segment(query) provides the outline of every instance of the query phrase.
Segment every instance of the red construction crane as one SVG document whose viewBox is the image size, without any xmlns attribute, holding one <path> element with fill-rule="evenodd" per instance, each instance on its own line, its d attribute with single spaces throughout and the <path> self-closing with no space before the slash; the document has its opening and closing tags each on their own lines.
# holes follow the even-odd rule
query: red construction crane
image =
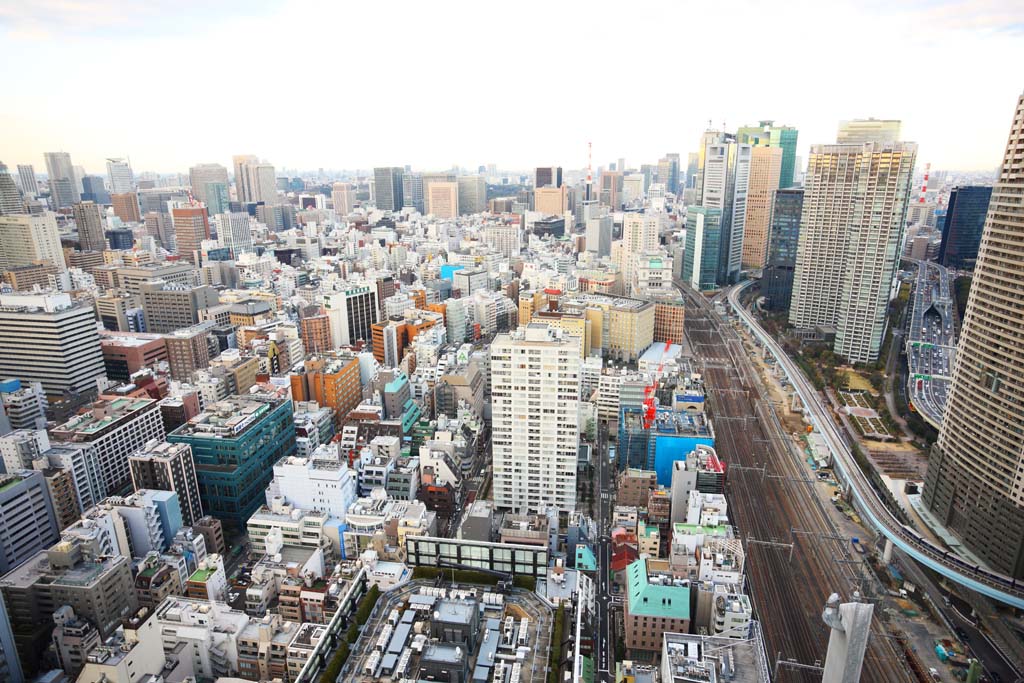
<svg viewBox="0 0 1024 683">
<path fill-rule="evenodd" d="M 663 352 L 660 364 L 652 383 L 645 388 L 644 393 L 644 425 L 645 429 L 649 429 L 654 422 L 656 416 L 655 397 L 655 393 L 657 389 L 657 384 L 661 376 L 665 362 L 665 356 L 671 347 L 672 341 L 667 339 Z"/>
</svg>

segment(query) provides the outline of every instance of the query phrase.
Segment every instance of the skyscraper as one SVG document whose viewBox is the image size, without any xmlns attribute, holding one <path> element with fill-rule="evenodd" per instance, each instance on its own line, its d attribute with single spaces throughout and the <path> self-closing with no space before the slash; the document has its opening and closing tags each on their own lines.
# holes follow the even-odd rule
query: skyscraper
<svg viewBox="0 0 1024 683">
<path fill-rule="evenodd" d="M 792 294 L 794 269 L 795 269 L 804 191 L 800 189 L 788 188 L 775 191 L 771 210 L 767 260 L 762 277 L 761 286 L 766 308 L 773 311 L 789 311 Z"/>
<path fill-rule="evenodd" d="M 756 146 L 751 149 L 750 176 L 748 186 L 742 254 L 742 266 L 746 268 L 759 269 L 763 267 L 766 259 L 769 225 L 773 194 L 778 189 L 783 150 L 777 147 Z"/>
<path fill-rule="evenodd" d="M 418 173 L 403 172 L 403 194 L 404 206 L 414 208 L 421 213 L 425 213 L 425 205 L 424 182 L 422 174 Z"/>
<path fill-rule="evenodd" d="M 340 216 L 346 216 L 351 213 L 354 207 L 355 198 L 355 194 L 351 184 L 344 182 L 338 182 L 333 184 L 332 189 L 332 200 L 335 212 Z"/>
<path fill-rule="evenodd" d="M 740 142 L 744 142 L 757 146 L 766 146 L 782 148 L 779 188 L 787 188 L 793 185 L 796 166 L 796 150 L 798 135 L 797 129 L 789 126 L 776 126 L 773 121 L 768 120 L 759 122 L 758 126 L 749 126 L 741 127 L 737 132 L 737 137 Z"/>
<path fill-rule="evenodd" d="M 599 256 L 609 256 L 611 252 L 611 248 L 613 227 L 613 221 L 612 216 L 607 215 L 589 218 L 586 222 L 586 250 L 595 253 Z"/>
<path fill-rule="evenodd" d="M 82 201 L 91 201 L 97 204 L 104 205 L 111 205 L 111 198 L 105 187 L 104 181 L 101 176 L 91 175 L 85 175 L 82 180 L 83 186 Z"/>
<path fill-rule="evenodd" d="M 65 152 L 49 152 L 44 154 L 44 159 L 46 164 L 53 208 L 67 208 L 80 199 L 80 180 L 76 177 L 70 154 Z M 59 180 L 66 180 L 68 183 L 60 183 Z"/>
<path fill-rule="evenodd" d="M 404 206 L 403 189 L 403 169 L 399 167 L 376 167 L 374 171 L 376 205 L 378 209 L 386 211 L 398 211 Z"/>
<path fill-rule="evenodd" d="M 125 222 L 141 222 L 141 217 L 138 194 L 134 192 L 118 194 L 111 194 L 111 205 L 116 216 Z"/>
<path fill-rule="evenodd" d="M 457 182 L 430 182 L 427 186 L 427 213 L 438 218 L 454 218 L 459 214 L 458 191 Z"/>
<path fill-rule="evenodd" d="M 848 144 L 812 145 L 810 152 L 789 321 L 800 330 L 835 329 L 835 352 L 853 362 L 873 363 L 878 358 L 886 322 L 886 312 L 903 234 L 903 227 L 917 147 L 915 143 L 872 141 L 880 136 L 874 125 L 860 127 L 857 122 L 849 122 L 843 135 Z M 865 137 L 857 138 L 857 130 L 864 130 Z"/>
<path fill-rule="evenodd" d="M 133 191 L 135 186 L 132 170 L 129 164 L 125 159 L 119 158 L 107 158 L 106 163 L 107 173 L 110 180 L 111 193 L 124 193 Z"/>
<path fill-rule="evenodd" d="M 273 165 L 265 162 L 260 162 L 256 156 L 250 155 L 239 155 L 233 157 L 237 198 L 240 203 L 263 202 L 268 205 L 279 204 L 277 191 L 276 174 Z"/>
<path fill-rule="evenodd" d="M 253 251 L 253 242 L 250 224 L 250 217 L 248 212 L 236 212 L 222 213 L 217 218 L 217 237 L 220 245 L 231 249 L 232 256 L 237 257 L 240 253 Z"/>
<path fill-rule="evenodd" d="M 176 492 L 180 505 L 183 524 L 190 526 L 203 516 L 191 446 L 186 443 L 173 444 L 165 442 L 149 444 L 142 450 L 129 456 L 128 460 L 134 489 L 150 489 Z"/>
<path fill-rule="evenodd" d="M 177 252 L 182 258 L 198 264 L 196 253 L 201 250 L 201 241 L 210 239 L 210 231 L 206 207 L 180 207 L 172 209 L 172 214 Z"/>
<path fill-rule="evenodd" d="M 938 439 L 931 452 L 923 496 L 924 502 L 946 527 L 958 535 L 968 547 L 994 569 L 1021 579 L 1024 575 L 1024 451 L 1020 448 L 1024 437 L 1024 342 L 1021 338 L 1021 322 L 1024 317 L 1024 164 L 1024 94 L 1018 99 L 998 180 L 993 190 L 957 351 L 952 383 Z"/>
<path fill-rule="evenodd" d="M 870 118 L 868 119 L 857 119 L 840 122 L 837 134 L 837 144 L 859 144 L 868 142 L 887 143 L 893 143 L 899 141 L 901 126 L 901 120 L 881 120 Z"/>
<path fill-rule="evenodd" d="M 372 339 L 372 325 L 379 320 L 379 309 L 376 296 L 376 287 L 369 284 L 357 283 L 350 283 L 341 291 L 335 291 L 324 294 L 323 307 L 328 318 L 333 348 L 351 345 L 361 340 L 370 343 Z"/>
<path fill-rule="evenodd" d="M 942 238 L 938 258 L 941 264 L 949 268 L 969 270 L 973 269 L 977 258 L 984 226 L 993 188 L 985 186 L 961 186 L 953 189 L 950 194 L 944 222 L 942 226 Z"/>
<path fill-rule="evenodd" d="M 535 171 L 534 184 L 535 189 L 551 186 L 556 187 L 562 187 L 563 182 L 562 175 L 562 167 L 536 167 Z"/>
<path fill-rule="evenodd" d="M 460 215 L 470 215 L 480 213 L 486 210 L 486 182 L 482 175 L 458 176 L 458 202 Z"/>
<path fill-rule="evenodd" d="M 213 183 L 223 184 L 225 190 L 229 185 L 227 169 L 222 165 L 214 163 L 202 163 L 189 168 L 189 180 L 193 196 L 210 208 L 210 216 L 227 211 L 227 206 L 212 206 L 212 199 L 219 199 L 219 197 L 210 198 L 209 184 Z"/>
<path fill-rule="evenodd" d="M 20 193 L 14 179 L 10 174 L 5 164 L 0 161 L 0 215 L 7 214 L 23 213 L 23 204 Z"/>
<path fill-rule="evenodd" d="M 81 251 L 104 251 L 106 248 L 104 219 L 101 214 L 100 207 L 91 201 L 77 203 L 73 205 L 73 214 L 79 237 L 79 244 Z"/>
<path fill-rule="evenodd" d="M 734 135 L 720 134 L 710 141 L 704 151 L 700 205 L 707 208 L 718 208 L 721 212 L 721 236 L 719 244 L 718 269 L 718 284 L 722 286 L 737 281 L 741 267 L 752 145 L 737 142 Z"/>
<path fill-rule="evenodd" d="M 48 261 L 63 271 L 66 266 L 55 216 L 51 211 L 40 214 L 16 214 L 0 216 L 0 270 L 7 270 L 20 266 L 30 265 L 40 261 Z"/>
<path fill-rule="evenodd" d="M 38 182 L 33 165 L 27 165 L 19 164 L 17 168 L 22 189 L 26 195 L 31 198 L 36 198 L 39 194 Z"/>
<path fill-rule="evenodd" d="M 717 285 L 719 256 L 720 252 L 722 209 L 697 206 L 691 206 L 686 208 L 686 244 L 683 257 L 682 280 L 698 291 L 714 289 Z"/>
<path fill-rule="evenodd" d="M 614 211 L 621 210 L 623 183 L 624 178 L 622 171 L 605 171 L 600 175 L 599 199 L 600 203 L 611 208 Z"/>
<path fill-rule="evenodd" d="M 580 367 L 581 339 L 542 323 L 528 323 L 510 334 L 497 334 L 491 346 L 492 399 L 493 421 L 492 432 L 495 506 L 521 512 L 538 512 L 547 507 L 570 511 L 576 507 L 576 465 L 579 434 Z"/>
<path fill-rule="evenodd" d="M 677 153 L 670 153 L 658 161 L 658 182 L 664 184 L 667 192 L 674 195 L 678 193 L 680 189 L 679 175 L 680 169 L 680 155 Z"/>
</svg>

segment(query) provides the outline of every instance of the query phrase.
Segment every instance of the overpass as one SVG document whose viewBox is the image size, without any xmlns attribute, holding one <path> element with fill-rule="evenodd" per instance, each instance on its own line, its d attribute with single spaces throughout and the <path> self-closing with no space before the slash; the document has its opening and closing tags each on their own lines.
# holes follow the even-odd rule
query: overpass
<svg viewBox="0 0 1024 683">
<path fill-rule="evenodd" d="M 729 303 L 740 319 L 774 357 L 801 399 L 806 415 L 825 440 L 833 457 L 833 468 L 844 479 L 862 517 L 897 547 L 918 562 L 960 585 L 1018 609 L 1024 609 L 1024 580 L 1020 581 L 964 561 L 954 553 L 934 545 L 912 528 L 901 523 L 886 505 L 857 464 L 848 444 L 818 392 L 796 364 L 773 338 L 762 329 L 754 317 L 739 302 L 739 295 L 755 281 L 748 280 L 727 291 Z"/>
</svg>

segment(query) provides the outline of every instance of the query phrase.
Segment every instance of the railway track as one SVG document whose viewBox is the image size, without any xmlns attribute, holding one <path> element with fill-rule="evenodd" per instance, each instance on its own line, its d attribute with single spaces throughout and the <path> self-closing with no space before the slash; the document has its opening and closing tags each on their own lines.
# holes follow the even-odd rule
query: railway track
<svg viewBox="0 0 1024 683">
<path fill-rule="evenodd" d="M 789 436 L 785 434 L 735 331 L 717 322 L 706 302 L 698 306 L 693 293 L 683 290 L 688 299 L 686 331 L 703 372 L 716 435 L 716 448 L 730 468 L 727 487 L 730 515 L 744 541 L 748 588 L 763 627 L 769 659 L 780 659 L 776 680 L 783 683 L 821 680 L 821 673 L 785 666 L 787 659 L 807 665 L 823 664 L 829 633 L 820 616 L 829 594 L 836 592 L 847 601 L 858 586 L 847 540 L 841 537 L 814 491 L 806 469 L 789 447 Z M 865 658 L 862 681 L 912 681 L 906 664 L 876 618 Z"/>
</svg>

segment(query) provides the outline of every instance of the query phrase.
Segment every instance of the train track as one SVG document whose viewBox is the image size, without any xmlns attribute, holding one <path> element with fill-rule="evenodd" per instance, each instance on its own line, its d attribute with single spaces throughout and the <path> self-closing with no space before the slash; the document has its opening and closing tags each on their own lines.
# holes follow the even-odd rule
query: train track
<svg viewBox="0 0 1024 683">
<path fill-rule="evenodd" d="M 786 667 L 787 659 L 807 665 L 823 664 L 829 633 L 820 616 L 829 594 L 836 592 L 845 600 L 850 599 L 856 585 L 848 542 L 841 537 L 812 488 L 807 471 L 790 449 L 789 442 L 735 331 L 717 321 L 702 296 L 683 289 L 688 299 L 686 333 L 703 370 L 716 436 L 716 449 L 730 467 L 728 485 L 730 516 L 744 542 L 748 588 L 763 627 L 769 658 L 784 662 L 777 670 L 777 682 L 820 681 L 821 673 Z M 862 681 L 911 681 L 906 665 L 876 618 L 865 659 Z"/>
</svg>

